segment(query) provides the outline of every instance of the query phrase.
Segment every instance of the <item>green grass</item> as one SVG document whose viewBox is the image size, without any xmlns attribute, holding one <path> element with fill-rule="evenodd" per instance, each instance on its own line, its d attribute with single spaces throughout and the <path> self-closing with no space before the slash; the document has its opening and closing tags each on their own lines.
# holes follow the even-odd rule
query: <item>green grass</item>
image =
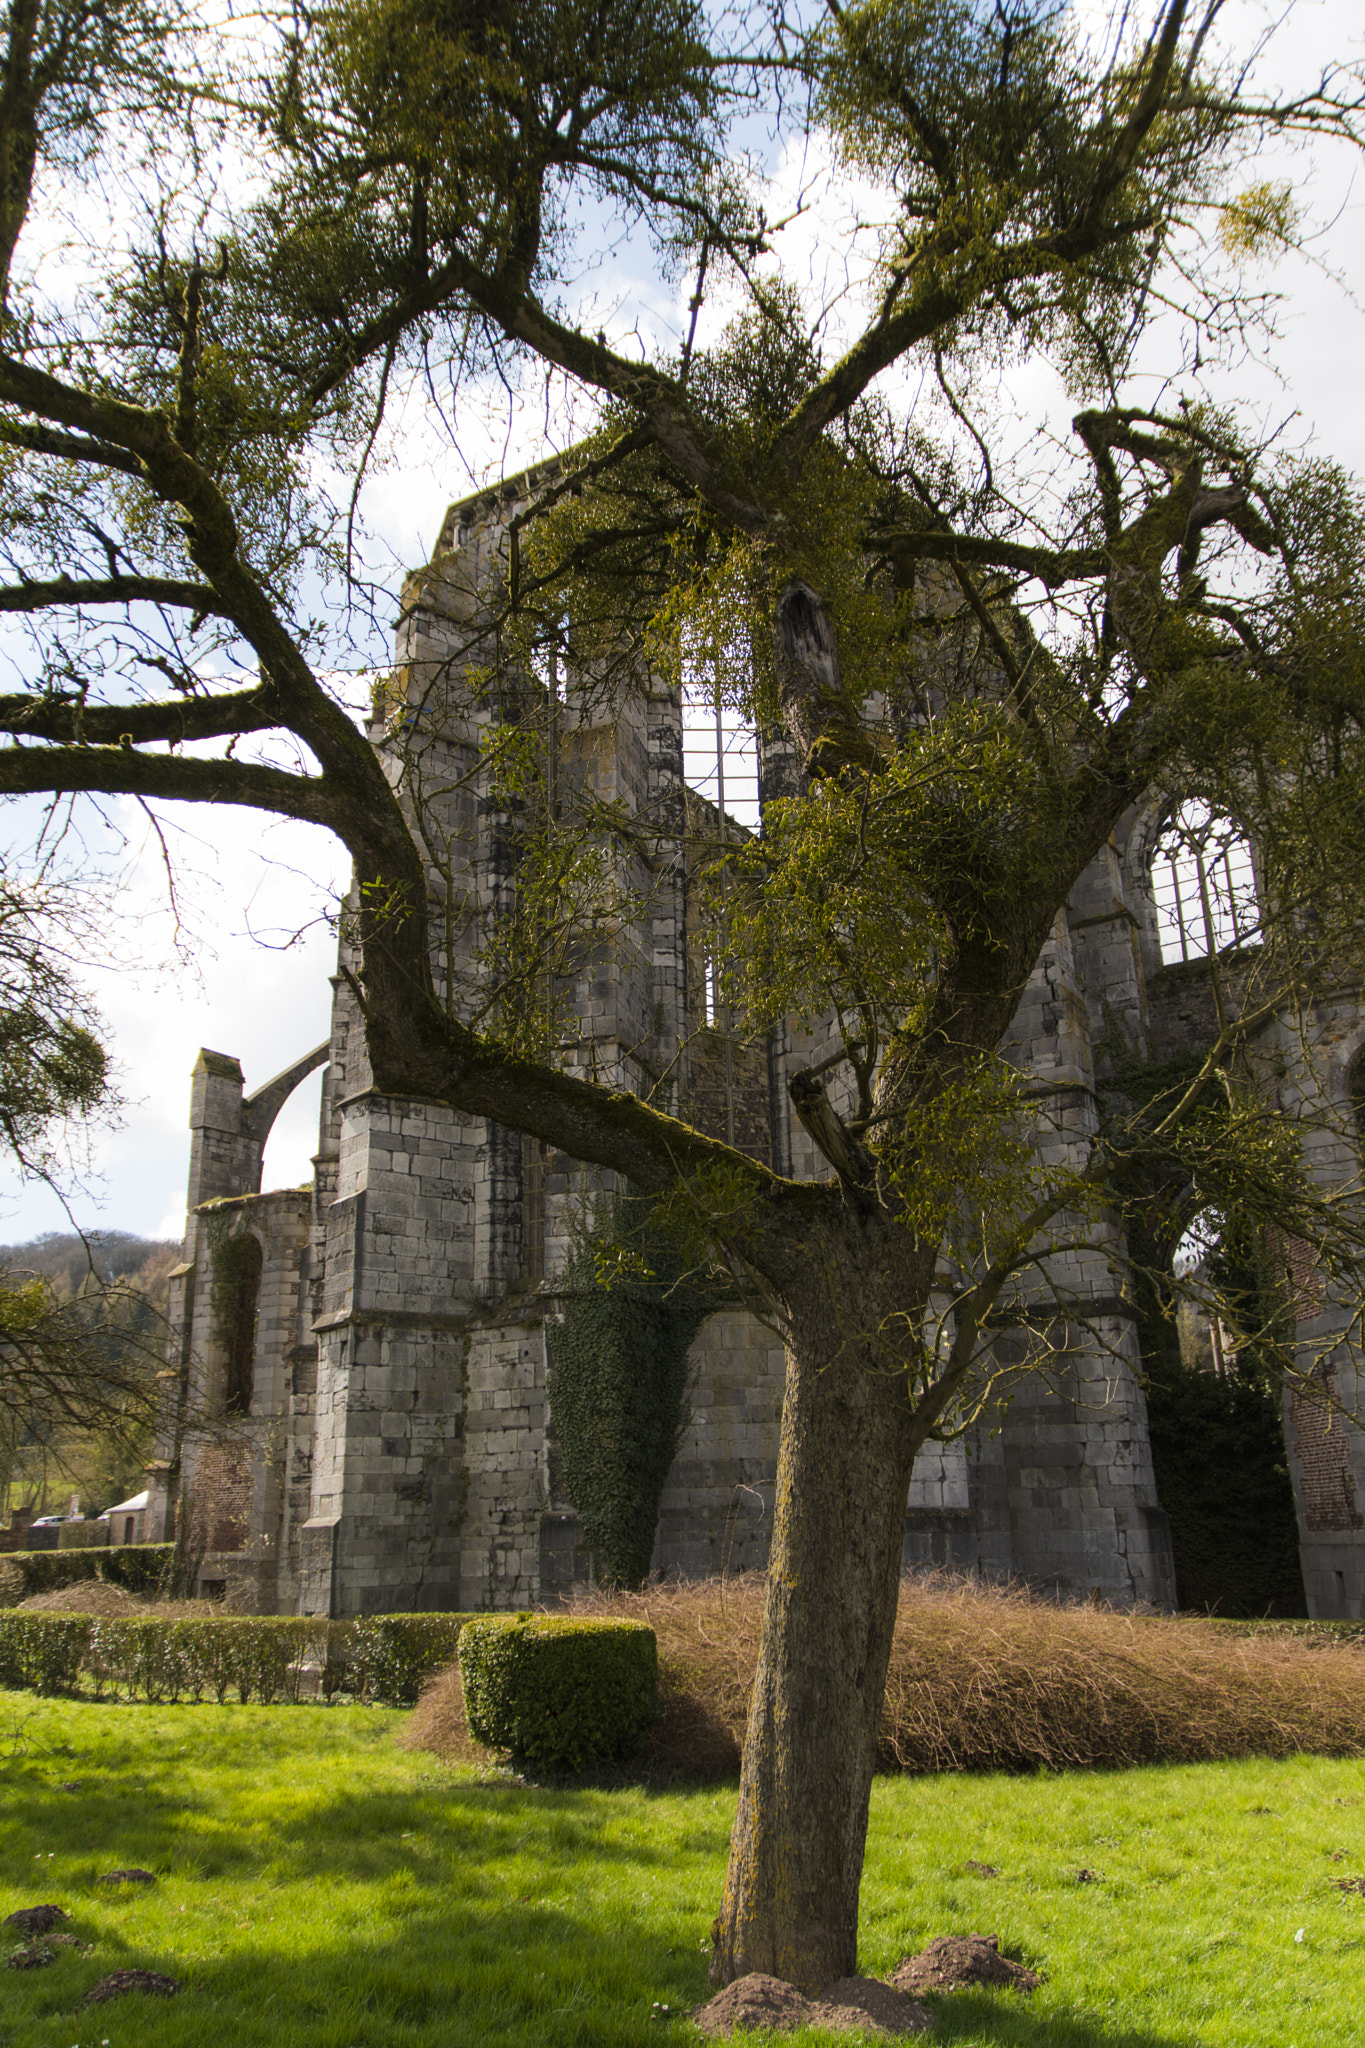
<svg viewBox="0 0 1365 2048">
<path fill-rule="evenodd" d="M 108 1706 L 0 1692 L 0 1912 L 49 1898 L 67 1906 L 93 1953 L 0 1979 L 0 2044 L 13 2048 L 403 2048 L 519 2044 L 550 2048 L 695 2040 L 690 2026 L 651 2019 L 653 2000 L 684 2008 L 706 1996 L 705 1934 L 718 1900 L 734 1791 L 535 1790 L 482 1781 L 393 1744 L 401 1714 L 363 1709 Z M 1331 1879 L 1365 1872 L 1365 1764 L 1302 1759 L 1025 1778 L 880 1779 L 876 1787 L 863 1900 L 863 1969 L 880 1975 L 935 1933 L 989 1931 L 1050 1980 L 1031 2001 L 1007 1993 L 960 1995 L 941 2004 L 937 2041 L 975 2048 L 1346 2048 L 1365 2039 L 1365 1898 L 1337 1893 Z M 173 2001 L 134 1997 L 73 2013 L 78 1996 L 104 1972 L 132 1965 L 170 1972 L 186 1987 Z M 132 1864 L 158 1872 L 153 1891 L 110 1894 L 100 1873 Z M 997 1880 L 963 1874 L 966 1859 L 999 1866 Z"/>
</svg>

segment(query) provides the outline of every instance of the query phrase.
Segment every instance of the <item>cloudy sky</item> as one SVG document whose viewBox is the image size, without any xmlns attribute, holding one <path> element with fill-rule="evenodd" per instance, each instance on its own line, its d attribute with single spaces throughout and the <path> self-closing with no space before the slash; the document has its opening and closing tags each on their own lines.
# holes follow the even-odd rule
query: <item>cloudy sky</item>
<svg viewBox="0 0 1365 2048">
<path fill-rule="evenodd" d="M 343 876 L 338 847 L 321 831 L 258 817 L 165 807 L 181 895 L 169 903 L 161 845 L 137 806 L 112 803 L 105 824 L 86 820 L 87 860 L 118 883 L 105 956 L 91 964 L 88 980 L 119 1064 L 126 1105 L 119 1127 L 94 1134 L 92 1159 L 71 1205 L 81 1225 L 176 1237 L 182 1229 L 190 1069 L 201 1045 L 239 1056 L 252 1089 L 327 1036 L 334 937 L 325 917 Z M 1311 441 L 1365 474 L 1365 160 L 1322 146 L 1264 156 L 1252 175 L 1291 180 L 1311 228 L 1307 249 L 1250 280 L 1279 294 L 1279 337 L 1267 361 L 1246 357 L 1204 380 L 1216 396 L 1250 408 L 1297 446 Z M 395 459 L 366 489 L 364 513 L 396 587 L 399 566 L 426 558 L 447 503 L 484 481 L 505 455 L 514 466 L 543 452 L 547 420 L 546 394 L 521 407 L 462 405 L 456 417 L 435 423 L 423 393 L 413 394 Z M 1263 84 L 1283 92 L 1311 83 L 1324 63 L 1365 61 L 1365 15 L 1358 0 L 1294 0 L 1293 8 L 1230 0 L 1224 15 L 1228 41 L 1246 40 L 1285 16 Z M 811 208 L 783 239 L 783 261 L 818 284 L 840 281 L 847 258 L 848 193 L 808 156 L 774 163 L 773 218 L 799 187 Z M 634 328 L 660 336 L 680 331 L 688 285 L 662 290 L 629 245 L 586 266 L 582 289 L 595 299 L 593 322 L 619 339 Z M 298 1092 L 277 1126 L 267 1155 L 265 1186 L 305 1181 L 316 1140 L 317 1077 Z M 51 1191 L 0 1176 L 0 1239 L 15 1243 L 68 1223 Z M 1070 407 L 1044 374 L 1027 368 L 1014 374 L 1001 401 L 1062 431 Z M 1135 388 L 1154 399 L 1171 353 L 1159 333 L 1144 351 L 1151 375 Z M 558 445 L 572 438 L 575 422 L 551 392 L 548 417 Z M 705 314 L 714 330 L 726 315 L 720 302 Z"/>
</svg>

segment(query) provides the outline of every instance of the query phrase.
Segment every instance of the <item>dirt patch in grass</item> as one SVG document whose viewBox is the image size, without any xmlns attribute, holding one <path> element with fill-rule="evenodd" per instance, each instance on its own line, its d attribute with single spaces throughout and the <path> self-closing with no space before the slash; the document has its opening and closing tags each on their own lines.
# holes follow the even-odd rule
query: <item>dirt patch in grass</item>
<svg viewBox="0 0 1365 2048">
<path fill-rule="evenodd" d="M 1 1924 L 7 1927 L 13 1927 L 30 1936 L 44 1934 L 70 1916 L 62 1907 L 54 1903 L 41 1903 L 30 1907 L 18 1909 L 7 1916 Z"/>
<path fill-rule="evenodd" d="M 82 1954 L 90 1953 L 91 1944 L 82 1943 L 76 1935 L 62 1933 L 50 1933 L 12 1951 L 8 1957 L 6 1966 L 11 1969 L 24 1970 L 46 1967 L 58 1960 L 58 1951 L 65 1947 Z"/>
<path fill-rule="evenodd" d="M 895 1988 L 876 1979 L 859 1977 L 842 1979 L 827 1987 L 816 2001 L 808 2000 L 795 1986 L 760 1972 L 738 1979 L 692 2013 L 703 2036 L 724 2039 L 736 2033 L 766 2028 L 776 2032 L 791 2032 L 805 2025 L 840 2032 L 861 2031 L 872 2036 L 893 2039 L 923 2032 L 933 2023 L 931 2014 Z"/>
<path fill-rule="evenodd" d="M 694 2009 L 693 2017 L 701 2033 L 708 2038 L 726 2038 L 735 2031 L 766 2028 L 785 2033 L 809 2022 L 813 2004 L 796 1987 L 763 1973 L 751 1973 L 732 1982 L 708 2002 Z"/>
<path fill-rule="evenodd" d="M 947 1936 L 931 1940 L 922 1952 L 902 1960 L 888 1981 L 896 1988 L 913 1997 L 930 1991 L 943 1992 L 972 1986 L 1007 1987 L 1023 1993 L 1034 1991 L 1042 1981 L 1040 1975 L 998 1954 L 998 1937 L 973 1934 L 961 1937 Z"/>
<path fill-rule="evenodd" d="M 932 2014 L 897 1988 L 878 1979 L 857 1977 L 842 1979 L 826 1988 L 812 2007 L 810 2023 L 837 2031 L 860 2029 L 896 2038 L 925 2032 L 934 2023 Z"/>
<path fill-rule="evenodd" d="M 28 1970 L 49 1966 L 57 1960 L 56 1951 L 46 1943 L 36 1942 L 16 1949 L 6 1958 L 6 1967 L 15 1970 Z"/>
<path fill-rule="evenodd" d="M 1133 1615 L 1088 1605 L 1065 1608 L 1023 1591 L 939 1578 L 907 1580 L 902 1589 L 883 1712 L 879 1761 L 882 1769 L 926 1772 L 1210 1762 L 1255 1755 L 1365 1755 L 1365 1652 L 1352 1646 L 1326 1650 L 1289 1638 L 1238 1636 L 1198 1618 Z M 590 1596 L 575 1603 L 575 1612 L 645 1618 L 656 1630 L 660 1661 L 660 1712 L 640 1761 L 658 1779 L 719 1779 L 737 1773 L 762 1623 L 764 1580 L 757 1575 L 648 1589 L 643 1595 Z M 467 1735 L 457 1671 L 453 1666 L 428 1685 L 405 1734 L 405 1742 L 463 1762 L 483 1755 Z"/>
<path fill-rule="evenodd" d="M 163 1974 L 140 1969 L 122 1969 L 106 1975 L 87 1991 L 80 2003 L 87 2005 L 107 2002 L 131 1992 L 167 1996 L 176 1995 L 181 1988 L 179 1981 Z"/>
</svg>

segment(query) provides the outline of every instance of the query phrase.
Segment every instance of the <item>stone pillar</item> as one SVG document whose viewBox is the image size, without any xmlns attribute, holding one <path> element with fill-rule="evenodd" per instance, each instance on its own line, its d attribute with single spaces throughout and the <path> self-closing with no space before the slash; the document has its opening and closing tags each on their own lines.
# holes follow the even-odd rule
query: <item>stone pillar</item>
<svg viewBox="0 0 1365 2048">
<path fill-rule="evenodd" d="M 1001 1365 L 1029 1366 L 1002 1413 L 1000 1439 L 1013 1571 L 1064 1596 L 1095 1594 L 1117 1605 L 1174 1606 L 1176 1593 L 1168 1524 L 1158 1503 L 1148 1438 L 1136 1323 L 1123 1285 L 1125 1246 L 1117 1218 L 1084 1219 L 1059 1216 L 1052 1227 L 1069 1242 L 1024 1289 L 1040 1325 L 1050 1323 L 1050 1358 L 1030 1362 L 1039 1338 L 1001 1334 L 993 1348 Z M 1008 1053 L 1030 1077 L 1025 1093 L 1033 1102 L 1035 1142 L 1045 1168 L 1082 1163 L 1099 1123 L 1090 1016 L 1077 968 L 1067 912 L 1062 911 L 1032 976 L 1010 1034 Z M 1096 890 L 1108 885 L 1108 852 L 1100 856 Z"/>
<path fill-rule="evenodd" d="M 551 1512 L 547 1438 L 546 1355 L 543 1322 L 521 1323 L 494 1317 L 472 1323 L 463 1340 L 462 1373 L 464 1388 L 462 1501 L 458 1605 L 467 1610 L 524 1608 L 567 1586 L 543 1586 L 543 1553 L 554 1550 L 556 1533 L 569 1524 Z"/>
<path fill-rule="evenodd" d="M 315 1390 L 307 1396 L 313 1412 L 309 1513 L 298 1543 L 300 1611 L 343 1615 L 403 1609 L 450 1609 L 459 1605 L 464 1414 L 464 1336 L 474 1285 L 474 1182 L 480 1126 L 445 1105 L 369 1092 L 338 1104 L 340 1138 L 336 1194 L 326 1212 L 326 1257 L 321 1312 L 313 1325 L 319 1347 Z"/>
<path fill-rule="evenodd" d="M 687 1085 L 688 998 L 687 889 L 683 838 L 686 820 L 684 789 L 681 703 L 679 693 L 654 685 L 646 698 L 646 814 L 649 825 L 657 835 L 653 883 L 649 908 L 653 1018 L 648 1050 L 655 1106 L 674 1113 Z"/>
<path fill-rule="evenodd" d="M 239 1061 L 232 1057 L 201 1048 L 193 1070 L 190 1121 L 192 1137 L 187 1207 L 192 1211 L 203 1201 L 259 1191 L 264 1141 L 250 1130 L 245 1116 L 243 1076 Z"/>
<path fill-rule="evenodd" d="M 1365 1393 L 1358 1301 L 1321 1271 L 1307 1246 L 1292 1239 L 1277 1246 L 1295 1327 L 1297 1381 L 1284 1392 L 1285 1438 L 1299 1527 L 1301 1564 L 1309 1615 L 1325 1619 L 1365 1619 L 1365 1432 L 1360 1421 Z M 1359 991 L 1347 988 L 1318 1000 L 1299 1017 L 1286 1012 L 1273 1025 L 1265 1051 L 1279 1107 L 1299 1131 L 1308 1174 L 1323 1192 L 1361 1186 L 1362 1136 L 1355 1082 L 1365 1055 L 1365 1023 Z"/>
</svg>

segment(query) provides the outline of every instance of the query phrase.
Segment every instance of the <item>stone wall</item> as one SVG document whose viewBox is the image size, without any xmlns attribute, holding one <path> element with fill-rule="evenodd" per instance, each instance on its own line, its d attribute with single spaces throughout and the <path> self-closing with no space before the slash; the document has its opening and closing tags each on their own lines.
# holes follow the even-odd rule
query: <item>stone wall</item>
<svg viewBox="0 0 1365 2048">
<path fill-rule="evenodd" d="M 376 1093 L 348 972 L 355 964 L 343 917 L 329 1046 L 247 1099 L 235 1060 L 206 1051 L 194 1071 L 189 1235 L 172 1287 L 170 1360 L 176 1375 L 157 1450 L 159 1512 L 229 1432 L 209 1426 L 221 1401 L 222 1342 L 214 1321 L 211 1230 L 257 1232 L 263 1255 L 252 1412 L 233 1421 L 251 1479 L 245 1541 L 205 1566 L 244 1603 L 346 1615 L 393 1608 L 510 1608 L 563 1598 L 591 1572 L 572 1505 L 563 1498 L 546 1396 L 545 1320 L 573 1233 L 615 1185 L 613 1176 L 444 1105 Z M 431 563 L 406 583 L 393 671 L 369 734 L 426 847 L 437 983 L 462 1015 L 481 998 L 475 916 L 515 902 L 514 814 L 496 808 L 484 746 L 499 720 L 516 721 L 542 748 L 545 803 L 617 805 L 635 830 L 604 850 L 639 911 L 563 973 L 564 1022 L 554 1047 L 565 1068 L 685 1112 L 779 1171 L 810 1179 L 830 1171 L 789 1110 L 788 1075 L 838 1049 L 832 1018 L 743 1042 L 706 1017 L 705 932 L 692 842 L 740 830 L 683 785 L 680 699 L 648 675 L 616 702 L 596 675 L 492 673 L 487 597 L 501 573 L 502 527 L 552 472 L 544 469 L 450 508 Z M 990 1338 L 1001 1398 L 979 1429 L 921 1452 L 908 1492 L 903 1553 L 906 1566 L 1021 1577 L 1065 1595 L 1168 1606 L 1175 1596 L 1168 1534 L 1156 1497 L 1120 1223 L 1103 1214 L 1059 1219 L 1066 1247 L 1039 1261 Z M 1148 866 L 1161 812 L 1154 806 L 1125 818 L 1059 915 L 1023 997 L 1005 1053 L 1020 1069 L 1030 1135 L 1045 1164 L 1078 1164 L 1099 1128 L 1099 1093 L 1133 1066 L 1184 1057 L 1210 1043 L 1217 1024 L 1207 970 L 1162 968 Z M 690 1422 L 663 1497 L 655 1566 L 691 1576 L 762 1567 L 769 1548 L 783 1381 L 782 1345 L 754 1316 L 728 1309 L 709 1318 L 693 1344 Z M 1314 1612 L 1361 1611 L 1365 1438 L 1315 1398 L 1312 1381 L 1288 1428 Z M 1365 1034 L 1351 991 L 1291 1040 L 1275 1025 L 1258 1053 L 1287 1115 L 1311 1106 L 1324 1185 L 1360 1169 L 1346 1069 Z M 328 1058 L 312 1190 L 259 1194 L 261 1146 L 292 1076 Z M 1301 1303 L 1303 1335 L 1339 1395 L 1351 1392 L 1345 1306 L 1322 1293 Z M 763 739 L 759 772 L 763 799 L 795 786 L 791 749 Z M 827 1077 L 836 1109 L 852 1107 L 847 1065 Z"/>
</svg>

